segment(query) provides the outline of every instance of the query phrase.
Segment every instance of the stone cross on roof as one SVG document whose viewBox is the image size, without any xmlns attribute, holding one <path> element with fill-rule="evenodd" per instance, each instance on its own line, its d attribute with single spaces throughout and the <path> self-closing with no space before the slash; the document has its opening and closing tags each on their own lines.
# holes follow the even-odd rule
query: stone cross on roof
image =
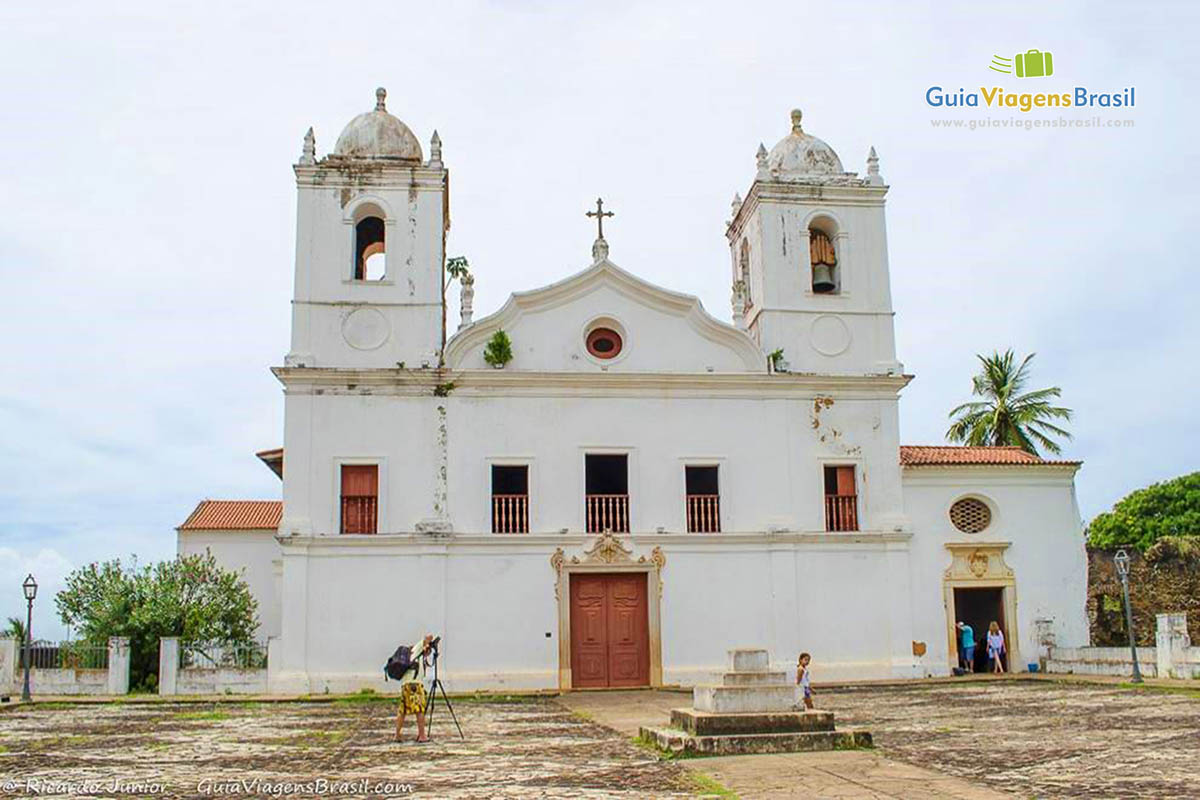
<svg viewBox="0 0 1200 800">
<path fill-rule="evenodd" d="M 593 259 L 597 263 L 607 258 L 609 250 L 608 245 L 603 235 L 603 218 L 614 216 L 614 212 L 603 210 L 603 202 L 602 198 L 598 198 L 596 202 L 597 207 L 595 211 L 586 212 L 586 216 L 596 218 L 598 227 L 598 235 L 592 249 Z"/>
<path fill-rule="evenodd" d="M 596 202 L 597 207 L 596 211 L 585 212 L 587 217 L 596 217 L 598 226 L 598 240 L 603 240 L 603 218 L 614 216 L 614 212 L 603 210 L 603 202 L 602 198 L 598 198 Z"/>
</svg>

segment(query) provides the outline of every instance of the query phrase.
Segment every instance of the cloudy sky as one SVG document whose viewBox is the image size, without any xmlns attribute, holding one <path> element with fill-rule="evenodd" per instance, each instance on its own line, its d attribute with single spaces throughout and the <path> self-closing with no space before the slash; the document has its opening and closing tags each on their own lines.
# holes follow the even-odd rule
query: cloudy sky
<svg viewBox="0 0 1200 800">
<path fill-rule="evenodd" d="M 752 182 L 755 149 L 787 134 L 789 108 L 802 107 L 806 129 L 834 146 L 848 169 L 863 171 L 867 149 L 876 146 L 888 184 L 889 242 L 899 355 L 915 379 L 901 402 L 904 442 L 938 443 L 950 408 L 967 397 L 975 353 L 1006 347 L 1037 352 L 1035 382 L 1060 385 L 1076 416 L 1067 455 L 1087 462 L 1077 481 L 1082 512 L 1090 518 L 1135 487 L 1197 469 L 1200 317 L 1193 274 L 1198 175 L 1195 41 L 1200 41 L 1195 4 L 995 4 L 737 3 L 223 3 L 4 3 L 0 16 L 0 141 L 6 156 L 0 199 L 0 617 L 22 612 L 18 583 L 31 570 L 46 587 L 35 626 L 56 635 L 50 596 L 68 570 L 91 560 L 132 554 L 149 561 L 173 554 L 174 530 L 200 498 L 277 497 L 280 483 L 251 454 L 281 442 L 283 398 L 269 370 L 286 353 L 294 244 L 293 163 L 310 124 L 323 154 L 352 115 L 371 109 L 378 84 L 389 88 L 388 105 L 423 141 L 438 129 L 453 176 L 451 254 L 467 254 L 477 275 L 478 313 L 494 311 L 510 291 L 548 283 L 586 265 L 594 228 L 582 214 L 598 194 L 618 213 L 607 227 L 614 261 L 656 283 L 699 295 L 710 312 L 728 317 L 729 263 L 723 231 L 731 197 Z M 927 88 L 1027 87 L 986 69 L 993 54 L 1008 56 L 1032 48 L 1053 51 L 1056 74 L 1040 86 L 1058 91 L 1136 89 L 1135 108 L 1098 111 L 1133 127 L 1078 129 L 935 129 L 930 120 L 1034 118 L 1008 111 L 930 109 Z M 1037 117 L 1087 119 L 1098 112 L 1072 110 Z"/>
</svg>

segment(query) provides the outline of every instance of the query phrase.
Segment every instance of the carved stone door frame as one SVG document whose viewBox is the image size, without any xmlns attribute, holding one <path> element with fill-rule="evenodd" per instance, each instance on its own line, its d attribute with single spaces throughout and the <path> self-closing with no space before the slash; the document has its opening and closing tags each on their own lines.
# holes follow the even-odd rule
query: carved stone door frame
<svg viewBox="0 0 1200 800">
<path fill-rule="evenodd" d="M 567 557 L 562 548 L 557 548 L 550 560 L 555 576 L 554 590 L 558 611 L 558 627 L 559 689 L 566 692 L 572 690 L 570 607 L 570 577 L 574 574 L 601 573 L 641 573 L 646 575 L 649 646 L 649 683 L 651 687 L 662 687 L 662 659 L 660 606 L 662 595 L 661 573 L 666 560 L 660 548 L 655 546 L 648 556 L 633 557 L 633 552 L 610 532 L 598 537 L 592 547 L 579 556 Z"/>
<path fill-rule="evenodd" d="M 950 566 L 944 571 L 943 586 L 948 648 L 948 661 L 951 667 L 957 667 L 958 634 L 955 626 L 957 618 L 954 590 L 958 588 L 973 589 L 998 588 L 1002 590 L 1002 600 L 1005 618 L 1005 642 L 1008 652 L 1008 667 L 1010 672 L 1015 671 L 1024 663 L 1020 658 L 1015 574 L 1005 561 L 1004 554 L 1011 542 L 954 542 L 944 545 L 953 557 Z M 976 632 L 977 641 L 987 632 Z"/>
</svg>

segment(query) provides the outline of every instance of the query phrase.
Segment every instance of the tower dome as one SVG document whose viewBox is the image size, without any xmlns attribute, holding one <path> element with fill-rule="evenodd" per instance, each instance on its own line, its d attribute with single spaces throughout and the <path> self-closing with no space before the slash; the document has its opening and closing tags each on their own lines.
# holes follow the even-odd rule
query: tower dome
<svg viewBox="0 0 1200 800">
<path fill-rule="evenodd" d="M 374 110 L 358 115 L 348 123 L 338 138 L 334 148 L 334 155 L 349 158 L 383 158 L 410 161 L 420 163 L 423 159 L 421 147 L 413 132 L 398 118 L 388 113 L 385 106 L 386 90 L 380 87 L 376 92 L 377 102 Z"/>
<path fill-rule="evenodd" d="M 844 173 L 843 166 L 835 151 L 822 140 L 804 132 L 801 126 L 802 113 L 798 108 L 791 112 L 792 129 L 790 133 L 772 148 L 767 157 L 767 167 L 775 180 L 802 180 L 816 176 L 840 175 Z"/>
</svg>

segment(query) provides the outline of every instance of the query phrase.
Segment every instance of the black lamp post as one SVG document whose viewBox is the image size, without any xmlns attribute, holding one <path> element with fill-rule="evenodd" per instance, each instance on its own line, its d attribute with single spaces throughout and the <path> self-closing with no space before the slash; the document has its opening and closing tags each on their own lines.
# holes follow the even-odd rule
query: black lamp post
<svg viewBox="0 0 1200 800">
<path fill-rule="evenodd" d="M 1132 683 L 1142 683 L 1143 681 L 1138 660 L 1128 584 L 1128 578 L 1130 559 L 1126 551 L 1122 548 L 1114 555 L 1114 563 L 1122 585 L 1127 627 L 1133 664 Z"/>
<path fill-rule="evenodd" d="M 30 684 L 30 667 L 32 640 L 32 611 L 33 603 L 37 593 L 37 582 L 30 573 L 22 584 L 23 592 L 28 604 L 28 613 L 25 634 L 25 643 L 23 664 L 24 668 L 24 679 L 22 695 L 22 701 L 31 701 Z"/>
</svg>

